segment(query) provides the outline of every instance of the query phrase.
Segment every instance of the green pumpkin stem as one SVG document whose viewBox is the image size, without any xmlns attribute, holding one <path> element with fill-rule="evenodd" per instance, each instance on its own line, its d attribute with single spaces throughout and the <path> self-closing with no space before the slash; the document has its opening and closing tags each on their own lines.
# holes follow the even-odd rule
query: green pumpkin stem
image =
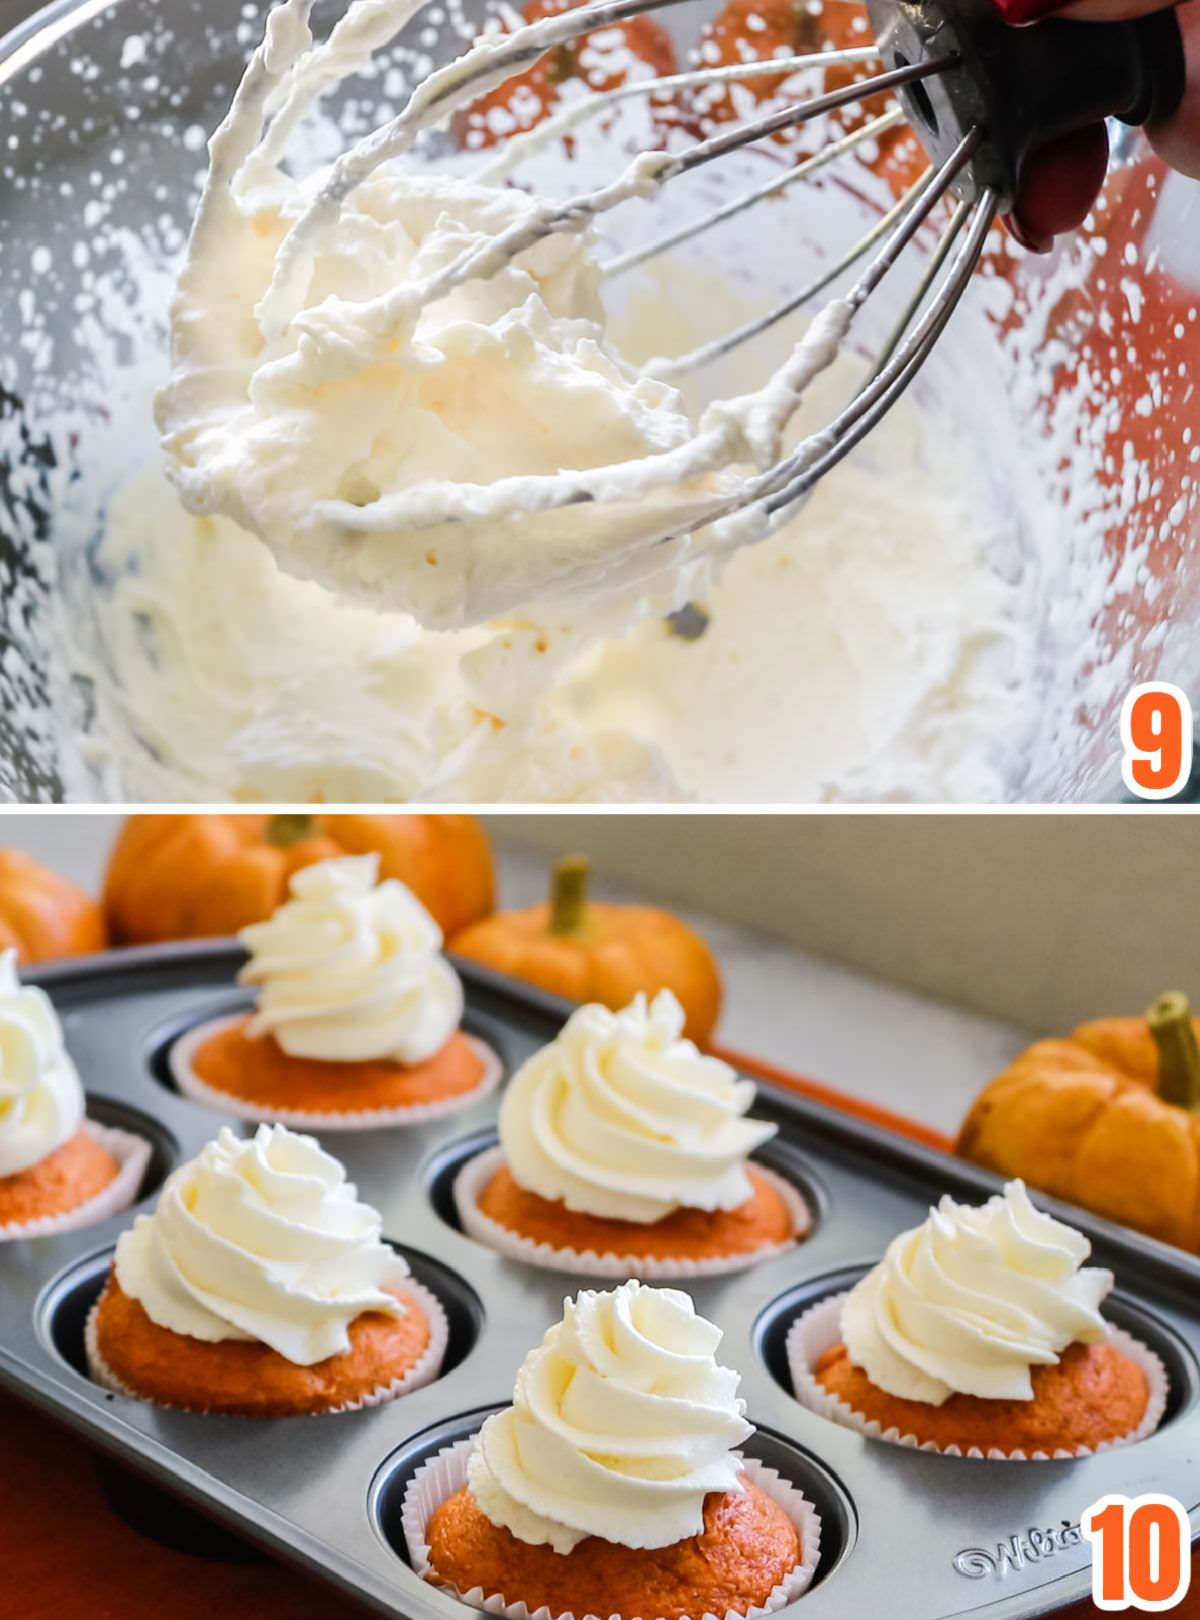
<svg viewBox="0 0 1200 1620">
<path fill-rule="evenodd" d="M 297 813 L 271 815 L 264 830 L 264 836 L 267 842 L 278 848 L 286 848 L 312 837 L 317 833 L 316 819 L 310 814 Z"/>
<path fill-rule="evenodd" d="M 581 930 L 585 919 L 590 862 L 585 856 L 565 856 L 555 864 L 552 878 L 550 896 L 550 934 L 561 936 L 578 934 Z"/>
<path fill-rule="evenodd" d="M 1189 1110 L 1200 1110 L 1200 1056 L 1188 998 L 1180 991 L 1169 991 L 1162 994 L 1145 1013 L 1157 1049 L 1159 1060 L 1159 1093 L 1164 1101 Z"/>
</svg>

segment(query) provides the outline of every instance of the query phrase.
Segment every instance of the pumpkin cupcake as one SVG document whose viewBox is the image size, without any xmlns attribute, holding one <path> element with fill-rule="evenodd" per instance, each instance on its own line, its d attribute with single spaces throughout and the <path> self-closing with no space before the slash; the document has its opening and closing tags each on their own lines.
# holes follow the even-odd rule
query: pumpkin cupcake
<svg viewBox="0 0 1200 1620">
<path fill-rule="evenodd" d="M 757 1616 L 797 1600 L 810 1586 L 820 1553 L 820 1520 L 795 1485 L 735 1449 L 753 1433 L 737 1393 L 738 1375 L 715 1360 L 721 1330 L 697 1315 L 688 1294 L 629 1281 L 608 1294 L 586 1291 L 564 1302 L 564 1316 L 526 1358 L 517 1376 L 513 1405 L 488 1418 L 477 1435 L 439 1453 L 415 1473 L 402 1504 L 401 1521 L 412 1564 L 420 1575 L 470 1604 L 522 1620 L 543 1608 L 552 1618 L 604 1616 L 630 1620 L 698 1620 L 707 1614 Z"/>
<path fill-rule="evenodd" d="M 334 1412 L 378 1404 L 429 1383 L 439 1372 L 447 1341 L 446 1317 L 436 1298 L 412 1278 L 405 1260 L 382 1241 L 380 1215 L 359 1201 L 339 1162 L 322 1151 L 315 1139 L 263 1124 L 252 1139 L 240 1139 L 227 1129 L 166 1181 L 153 1215 L 142 1215 L 119 1240 L 106 1286 L 87 1320 L 86 1347 L 90 1375 L 110 1389 L 164 1406 L 231 1415 L 272 1417 Z"/>
<path fill-rule="evenodd" d="M 1013 1181 L 981 1207 L 959 1205 L 945 1195 L 922 1225 L 896 1237 L 882 1261 L 848 1293 L 820 1302 L 794 1324 L 787 1345 L 796 1396 L 811 1409 L 877 1439 L 950 1454 L 1024 1460 L 1075 1457 L 1142 1439 L 1156 1428 L 1165 1410 L 1167 1387 L 1163 1364 L 1145 1345 L 1105 1320 L 1099 1308 L 1114 1284 L 1111 1271 L 1083 1265 L 1091 1246 L 1083 1235 L 1032 1206 L 1022 1182 Z"/>
<path fill-rule="evenodd" d="M 487 1046 L 459 1029 L 464 1003 L 461 981 L 441 954 L 442 931 L 411 891 L 394 878 L 378 883 L 378 854 L 324 861 L 299 870 L 290 880 L 290 897 L 268 921 L 245 928 L 238 936 L 251 956 L 238 980 L 260 986 L 257 1010 L 203 1024 L 176 1042 L 169 1053 L 172 1072 L 181 1092 L 222 1112 L 251 1120 L 266 1118 L 302 1128 L 351 1129 L 417 1122 L 465 1107 L 491 1091 L 500 1078 L 500 1062 Z"/>
<path fill-rule="evenodd" d="M 744 1118 L 756 1089 L 721 1060 L 703 1054 L 683 1036 L 684 1013 L 673 993 L 663 990 L 650 1004 L 641 993 L 620 1013 L 592 1003 L 574 1012 L 556 1039 L 525 1062 L 507 1087 L 499 1117 L 500 1146 L 468 1160 L 455 1183 L 455 1200 L 463 1227 L 472 1236 L 507 1254 L 548 1268 L 608 1276 L 684 1277 L 735 1270 L 779 1252 L 805 1233 L 811 1221 L 798 1191 L 748 1156 L 775 1134 L 776 1126 Z"/>
<path fill-rule="evenodd" d="M 85 1118 L 85 1095 L 76 1068 L 66 1049 L 61 1026 L 49 997 L 39 988 L 21 985 L 17 972 L 17 951 L 11 948 L 0 954 L 0 1240 L 48 1235 L 92 1224 L 134 1203 L 151 1153 L 149 1144 L 131 1133 L 101 1126 Z"/>
</svg>

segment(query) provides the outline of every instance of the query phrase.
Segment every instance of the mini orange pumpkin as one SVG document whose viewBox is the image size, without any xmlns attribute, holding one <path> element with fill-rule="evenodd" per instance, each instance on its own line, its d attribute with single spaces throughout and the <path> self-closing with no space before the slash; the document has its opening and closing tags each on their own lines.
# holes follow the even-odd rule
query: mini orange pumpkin
<svg viewBox="0 0 1200 1620">
<path fill-rule="evenodd" d="M 17 948 L 19 962 L 28 963 L 103 950 L 108 942 L 102 907 L 71 882 L 17 849 L 4 849 L 0 851 L 0 949 Z"/>
<path fill-rule="evenodd" d="M 128 818 L 111 852 L 103 897 L 114 939 L 123 944 L 229 934 L 271 915 L 285 898 L 292 873 L 317 861 L 346 854 L 379 853 L 381 878 L 396 877 L 412 889 L 436 919 L 447 937 L 490 912 L 494 903 L 494 878 L 489 846 L 482 828 L 474 816 L 428 814 L 231 814 L 135 815 Z"/>
<path fill-rule="evenodd" d="M 686 1014 L 686 1035 L 700 1045 L 708 1045 L 720 1012 L 722 988 L 718 966 L 706 943 L 677 916 L 657 908 L 589 902 L 587 898 L 588 861 L 581 857 L 567 857 L 555 866 L 549 902 L 520 911 L 500 913 L 472 926 L 450 941 L 453 951 L 578 1002 L 599 1002 L 617 1011 L 628 1004 L 639 990 L 651 995 L 666 987 L 676 995 Z"/>
<path fill-rule="evenodd" d="M 1169 991 L 1141 1018 L 1109 1018 L 1080 1026 L 1069 1039 L 1048 1039 L 1035 1042 L 981 1092 L 964 1121 L 955 1147 L 960 1155 L 1007 1176 L 1021 1176 L 1034 1187 L 1190 1251 L 1200 1251 L 1200 1024 L 1192 1020 L 1186 996 Z"/>
</svg>

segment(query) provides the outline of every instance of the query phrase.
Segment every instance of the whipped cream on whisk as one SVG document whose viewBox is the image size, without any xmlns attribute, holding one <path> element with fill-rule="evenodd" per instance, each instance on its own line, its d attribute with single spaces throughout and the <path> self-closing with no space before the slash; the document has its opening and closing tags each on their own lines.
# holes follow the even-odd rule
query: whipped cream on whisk
<svg viewBox="0 0 1200 1620">
<path fill-rule="evenodd" d="M 322 45 L 312 43 L 309 0 L 286 0 L 276 9 L 210 148 L 210 167 L 172 311 L 172 375 L 158 398 L 157 417 L 172 477 L 191 512 L 226 515 L 262 536 L 287 570 L 378 606 L 401 608 L 427 627 L 451 628 L 534 607 L 644 597 L 655 612 L 680 604 L 704 577 L 710 553 L 766 532 L 763 516 L 692 534 L 725 512 L 751 466 L 770 467 L 804 387 L 833 361 L 854 312 L 847 301 L 830 303 L 760 391 L 710 405 L 694 428 L 675 388 L 626 362 L 606 340 L 590 208 L 572 213 L 569 227 L 545 234 L 565 205 L 403 161 L 420 133 L 507 76 L 507 67 L 485 67 L 517 36 L 490 37 L 419 85 L 404 112 L 322 170 L 297 178 L 282 165 L 290 135 L 319 97 L 365 66 L 419 9 L 419 0 L 355 0 Z M 601 194 L 603 209 L 657 192 L 676 159 L 654 151 L 637 157 Z M 550 45 L 561 17 L 530 26 Z"/>
</svg>

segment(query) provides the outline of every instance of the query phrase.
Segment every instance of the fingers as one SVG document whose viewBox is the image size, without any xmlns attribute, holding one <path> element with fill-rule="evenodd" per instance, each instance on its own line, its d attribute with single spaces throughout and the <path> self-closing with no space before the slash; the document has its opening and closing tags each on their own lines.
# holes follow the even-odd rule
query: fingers
<svg viewBox="0 0 1200 1620">
<path fill-rule="evenodd" d="M 1177 113 L 1165 123 L 1147 127 L 1146 133 L 1158 154 L 1172 167 L 1195 179 L 1200 179 L 1200 0 L 1189 0 L 1177 13 L 1183 38 L 1186 69 L 1186 82 L 1183 98 Z"/>
<path fill-rule="evenodd" d="M 1073 0 L 1070 4 L 1054 6 L 1056 13 L 1073 20 L 1096 21 L 1115 21 L 1133 19 L 1163 9 L 1163 0 Z"/>
<path fill-rule="evenodd" d="M 1015 238 L 1032 251 L 1048 251 L 1055 235 L 1078 228 L 1089 211 L 1102 185 L 1107 159 L 1107 139 L 1102 126 L 1094 126 L 1045 146 L 1030 162 L 1011 216 L 1005 221 Z M 1163 161 L 1184 174 L 1200 180 L 1200 0 L 1189 0 L 1177 9 L 1184 46 L 1187 84 L 1180 107 L 1170 120 L 1146 129 L 1146 134 Z M 1009 21 L 1018 21 L 1013 9 L 1022 11 L 1021 21 L 1057 9 L 1070 19 L 1109 20 L 1133 17 L 1161 9 L 1160 0 L 1077 0 L 1064 10 L 1057 0 L 997 0 Z"/>
<path fill-rule="evenodd" d="M 1022 245 L 1035 252 L 1048 252 L 1056 235 L 1076 229 L 1088 214 L 1103 183 L 1108 161 L 1108 139 L 1104 124 L 1097 124 L 1049 143 L 1039 151 L 1029 165 L 1011 215 L 1005 220 L 1010 230 Z"/>
<path fill-rule="evenodd" d="M 1136 18 L 1164 8 L 1171 0 L 996 0 L 997 6 L 1006 21 L 1014 25 L 1030 23 L 1054 15 L 1074 20 L 1097 21 L 1116 21 Z"/>
</svg>

